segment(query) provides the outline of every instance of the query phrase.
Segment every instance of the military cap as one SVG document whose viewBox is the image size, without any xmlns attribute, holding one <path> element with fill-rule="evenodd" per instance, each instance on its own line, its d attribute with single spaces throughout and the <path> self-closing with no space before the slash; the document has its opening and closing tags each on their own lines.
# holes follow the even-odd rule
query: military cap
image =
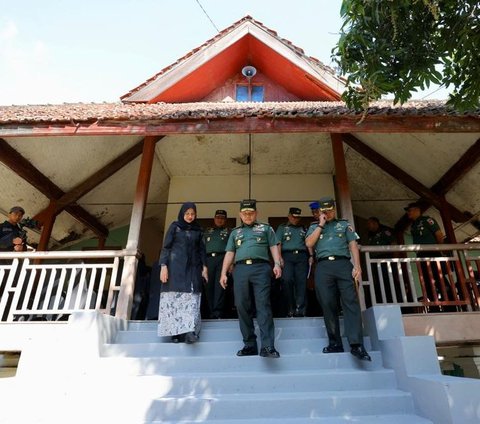
<svg viewBox="0 0 480 424">
<path fill-rule="evenodd" d="M 216 210 L 215 215 L 216 216 L 222 216 L 226 218 L 227 216 L 227 212 L 224 210 Z"/>
<path fill-rule="evenodd" d="M 419 202 L 414 202 L 410 203 L 405 207 L 404 208 L 405 211 L 407 211 L 412 208 L 421 208 L 421 206 Z"/>
<path fill-rule="evenodd" d="M 333 210 L 335 207 L 335 203 L 334 198 L 326 196 L 328 197 L 323 197 L 319 200 L 320 210 L 322 211 L 326 211 Z"/>
<path fill-rule="evenodd" d="M 18 212 L 22 213 L 23 216 L 25 214 L 25 210 L 21 207 L 19 206 L 15 206 L 10 209 L 9 213 L 14 213 Z"/>
<path fill-rule="evenodd" d="M 301 210 L 300 208 L 292 207 L 290 208 L 289 209 L 289 214 L 295 217 L 300 217 L 301 215 Z"/>
<path fill-rule="evenodd" d="M 319 209 L 320 207 L 320 205 L 318 201 L 314 201 L 309 204 L 310 209 L 312 210 Z"/>
<path fill-rule="evenodd" d="M 256 200 L 254 199 L 245 199 L 240 202 L 240 210 L 241 212 L 246 211 L 256 211 Z"/>
</svg>

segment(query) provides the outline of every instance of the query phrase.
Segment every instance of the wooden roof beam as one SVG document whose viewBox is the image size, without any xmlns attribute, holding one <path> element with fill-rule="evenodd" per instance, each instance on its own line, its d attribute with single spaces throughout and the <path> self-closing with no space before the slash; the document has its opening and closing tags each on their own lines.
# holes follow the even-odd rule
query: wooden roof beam
<svg viewBox="0 0 480 424">
<path fill-rule="evenodd" d="M 470 217 L 449 203 L 444 201 L 443 196 L 437 194 L 414 178 L 380 154 L 351 134 L 342 134 L 344 142 L 370 161 L 375 164 L 381 169 L 423 198 L 429 201 L 440 211 L 444 206 L 448 207 L 453 220 L 456 222 L 466 222 Z"/>
<path fill-rule="evenodd" d="M 4 139 L 0 138 L 0 161 L 22 178 L 51 200 L 55 200 L 62 197 L 65 193 L 55 184 L 36 168 L 24 157 L 8 144 Z M 103 236 L 108 235 L 108 229 L 84 209 L 77 205 L 70 205 L 66 210 L 69 214 L 92 230 L 96 235 Z"/>
<path fill-rule="evenodd" d="M 476 164 L 480 162 L 480 139 L 479 139 L 471 146 L 470 146 L 464 154 L 460 158 L 430 189 L 437 194 L 442 195 L 446 194 L 455 184 L 460 179 L 468 173 Z"/>
<path fill-rule="evenodd" d="M 75 202 L 103 182 L 140 155 L 142 153 L 145 139 L 143 139 L 99 170 L 68 192 L 64 194 L 56 200 L 54 209 L 55 213 L 59 213 L 69 205 Z M 160 136 L 158 137 L 151 137 L 154 144 L 164 137 Z"/>
</svg>

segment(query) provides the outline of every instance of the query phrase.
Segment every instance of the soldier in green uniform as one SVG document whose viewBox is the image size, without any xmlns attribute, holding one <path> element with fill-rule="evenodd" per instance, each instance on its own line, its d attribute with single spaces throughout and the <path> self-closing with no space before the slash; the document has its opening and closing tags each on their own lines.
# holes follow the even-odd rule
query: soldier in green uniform
<svg viewBox="0 0 480 424">
<path fill-rule="evenodd" d="M 272 272 L 269 254 L 273 257 L 274 263 L 273 272 L 276 279 L 280 278 L 282 273 L 277 239 L 271 226 L 257 221 L 256 201 L 251 199 L 241 201 L 240 210 L 241 225 L 232 230 L 226 248 L 226 252 L 223 264 L 220 283 L 225 289 L 227 284 L 227 272 L 233 262 L 236 262 L 233 274 L 235 303 L 238 313 L 240 329 L 243 337 L 244 347 L 237 352 L 237 356 L 249 356 L 258 354 L 258 349 L 252 314 L 252 306 L 254 300 L 256 309 L 256 317 L 260 331 L 261 345 L 260 356 L 279 359 L 280 355 L 274 346 L 275 332 L 270 299 L 271 277 Z"/>
<path fill-rule="evenodd" d="M 320 215 L 318 225 L 310 227 L 307 234 L 306 245 L 314 249 L 317 262 L 315 274 L 315 288 L 324 313 L 324 319 L 330 344 L 323 349 L 324 353 L 344 352 L 340 331 L 338 304 L 338 298 L 340 298 L 344 315 L 344 321 L 345 333 L 351 348 L 351 354 L 362 360 L 372 360 L 363 345 L 363 338 L 361 312 L 355 287 L 356 281 L 361 277 L 360 256 L 356 240 L 359 238 L 348 221 L 336 219 L 335 202 L 331 197 L 320 198 Z M 353 255 L 353 266 L 351 259 Z"/>
<path fill-rule="evenodd" d="M 220 284 L 220 279 L 222 266 L 225 253 L 225 249 L 228 239 L 230 233 L 230 229 L 226 228 L 227 212 L 224 210 L 216 210 L 214 217 L 214 226 L 206 229 L 204 235 L 204 239 L 206 247 L 208 275 L 208 282 L 206 288 L 207 299 L 210 312 L 210 318 L 215 319 L 223 318 L 225 305 L 225 291 Z"/>
<path fill-rule="evenodd" d="M 392 302 L 393 298 L 391 293 L 389 271 L 386 263 L 381 263 L 378 268 L 376 263 L 372 263 L 371 266 L 376 299 L 376 303 Z M 367 225 L 368 233 L 366 245 L 371 246 L 385 246 L 393 244 L 394 238 L 391 229 L 381 224 L 378 218 L 373 216 L 367 219 Z M 372 252 L 370 254 L 370 258 L 375 259 L 386 258 L 390 256 L 388 254 Z M 385 294 L 385 299 L 382 298 L 381 283 L 378 272 L 380 268 L 382 275 Z M 392 269 L 392 273 L 396 273 L 395 269 Z"/>
<path fill-rule="evenodd" d="M 281 262 L 283 267 L 282 276 L 282 292 L 285 294 L 284 299 L 287 304 L 287 313 L 289 317 L 301 317 L 305 316 L 306 299 L 306 286 L 309 262 L 313 260 L 305 244 L 306 229 L 300 224 L 301 208 L 290 207 L 288 215 L 288 223 L 280 224 L 276 232 L 276 236 L 280 243 L 281 257 Z"/>
<path fill-rule="evenodd" d="M 414 202 L 408 205 L 404 208 L 408 217 L 412 222 L 410 229 L 414 244 L 426 245 L 431 244 L 444 244 L 444 236 L 436 220 L 428 216 L 422 215 L 421 204 Z M 435 301 L 436 296 L 440 301 L 441 293 L 439 289 L 440 276 L 436 262 L 428 263 L 424 260 L 420 263 L 426 294 L 429 301 Z M 439 257 L 443 256 L 442 252 L 434 251 L 421 251 L 416 254 L 417 257 Z M 433 281 L 430 277 L 430 271 L 433 277 Z M 434 311 L 439 310 L 431 308 L 430 311 Z M 448 288 L 448 283 L 446 280 L 445 283 Z"/>
</svg>

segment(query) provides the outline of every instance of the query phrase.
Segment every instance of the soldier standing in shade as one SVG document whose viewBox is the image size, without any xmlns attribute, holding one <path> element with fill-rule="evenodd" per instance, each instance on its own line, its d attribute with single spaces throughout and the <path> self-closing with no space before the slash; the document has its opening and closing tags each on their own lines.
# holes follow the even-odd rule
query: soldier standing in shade
<svg viewBox="0 0 480 424">
<path fill-rule="evenodd" d="M 26 237 L 25 233 L 19 225 L 26 211 L 21 206 L 14 206 L 9 210 L 8 219 L 4 223 L 0 224 L 0 251 L 6 252 L 11 251 L 20 252 L 26 250 Z"/>
<path fill-rule="evenodd" d="M 230 229 L 226 228 L 227 212 L 224 210 L 216 210 L 214 217 L 214 226 L 207 228 L 204 234 L 207 256 L 208 280 L 206 288 L 208 302 L 210 313 L 210 318 L 215 319 L 223 318 L 225 305 L 225 291 L 220 284 L 220 278 L 223 261 L 225 254 L 225 249 L 228 239 L 230 233 Z"/>
<path fill-rule="evenodd" d="M 394 240 L 392 231 L 387 227 L 381 224 L 377 217 L 370 217 L 367 221 L 368 236 L 366 245 L 371 246 L 384 246 L 391 245 Z M 380 303 L 393 301 L 390 285 L 390 281 L 388 267 L 386 263 L 379 264 L 381 270 L 385 292 L 386 299 L 382 299 L 382 294 L 380 286 L 381 284 L 378 272 L 377 264 L 372 263 L 371 266 L 375 292 L 377 302 Z M 390 256 L 387 254 L 370 252 L 370 258 L 376 259 L 388 257 Z M 392 273 L 394 272 L 392 268 Z"/>
<path fill-rule="evenodd" d="M 371 361 L 370 357 L 363 345 L 363 337 L 361 313 L 355 286 L 356 280 L 361 277 L 360 256 L 356 240 L 359 238 L 348 221 L 336 219 L 335 201 L 329 197 L 325 197 L 319 200 L 320 212 L 319 223 L 315 226 L 311 225 L 307 233 L 306 244 L 309 248 L 314 248 L 317 262 L 315 274 L 315 288 L 324 313 L 324 320 L 330 344 L 323 349 L 323 353 L 344 352 L 339 323 L 338 298 L 340 298 L 344 315 L 344 328 L 351 350 L 351 354 L 359 359 Z M 353 256 L 353 264 L 350 260 Z"/>
<path fill-rule="evenodd" d="M 313 262 L 313 258 L 310 253 L 305 244 L 306 229 L 300 224 L 301 208 L 290 207 L 288 215 L 288 222 L 279 226 L 276 232 L 276 236 L 280 243 L 280 247 L 282 258 L 283 271 L 282 273 L 284 298 L 287 304 L 287 313 L 289 317 L 301 317 L 305 316 L 306 302 L 306 288 L 308 269 Z"/>
<path fill-rule="evenodd" d="M 227 244 L 220 282 L 221 286 L 226 288 L 227 282 L 227 271 L 235 260 L 235 266 L 233 274 L 235 303 L 238 313 L 240 329 L 243 337 L 244 347 L 237 352 L 237 356 L 250 356 L 258 354 L 258 349 L 252 314 L 253 300 L 256 308 L 256 317 L 260 330 L 261 345 L 260 356 L 279 359 L 280 355 L 274 346 L 275 332 L 270 299 L 271 279 L 272 269 L 270 265 L 269 252 L 272 256 L 274 261 L 273 273 L 276 279 L 280 278 L 282 273 L 277 239 L 271 226 L 257 221 L 256 201 L 251 199 L 241 201 L 240 210 L 241 225 L 232 230 Z M 253 293 L 254 299 L 250 299 Z"/>
<path fill-rule="evenodd" d="M 422 215 L 421 204 L 414 202 L 408 205 L 404 208 L 408 217 L 412 222 L 410 231 L 413 239 L 413 244 L 427 245 L 430 244 L 444 244 L 444 236 L 436 220 L 428 216 Z M 439 290 L 440 278 L 436 261 L 429 264 L 425 260 L 420 263 L 422 271 L 427 296 L 429 301 L 435 301 L 435 295 L 434 290 L 436 291 L 437 297 L 441 297 L 441 291 Z M 433 257 L 439 257 L 443 256 L 442 252 L 434 251 L 420 251 L 415 255 L 420 258 Z M 432 284 L 430 284 L 429 269 L 431 270 L 433 278 Z M 433 307 L 430 311 L 437 311 L 439 308 Z M 447 288 L 449 284 L 445 281 Z"/>
</svg>

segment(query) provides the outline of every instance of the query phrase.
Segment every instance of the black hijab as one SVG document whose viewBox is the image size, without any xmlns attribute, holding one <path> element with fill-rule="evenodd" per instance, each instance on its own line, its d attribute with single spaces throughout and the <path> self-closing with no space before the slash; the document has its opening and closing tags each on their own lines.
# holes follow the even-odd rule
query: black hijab
<svg viewBox="0 0 480 424">
<path fill-rule="evenodd" d="M 191 202 L 185 202 L 180 209 L 178 216 L 178 219 L 176 223 L 182 230 L 188 230 L 201 231 L 201 228 L 197 221 L 196 216 L 195 219 L 191 222 L 193 223 L 189 223 L 184 220 L 184 216 L 186 212 L 189 209 L 193 209 L 197 214 L 197 211 L 195 203 Z"/>
</svg>

